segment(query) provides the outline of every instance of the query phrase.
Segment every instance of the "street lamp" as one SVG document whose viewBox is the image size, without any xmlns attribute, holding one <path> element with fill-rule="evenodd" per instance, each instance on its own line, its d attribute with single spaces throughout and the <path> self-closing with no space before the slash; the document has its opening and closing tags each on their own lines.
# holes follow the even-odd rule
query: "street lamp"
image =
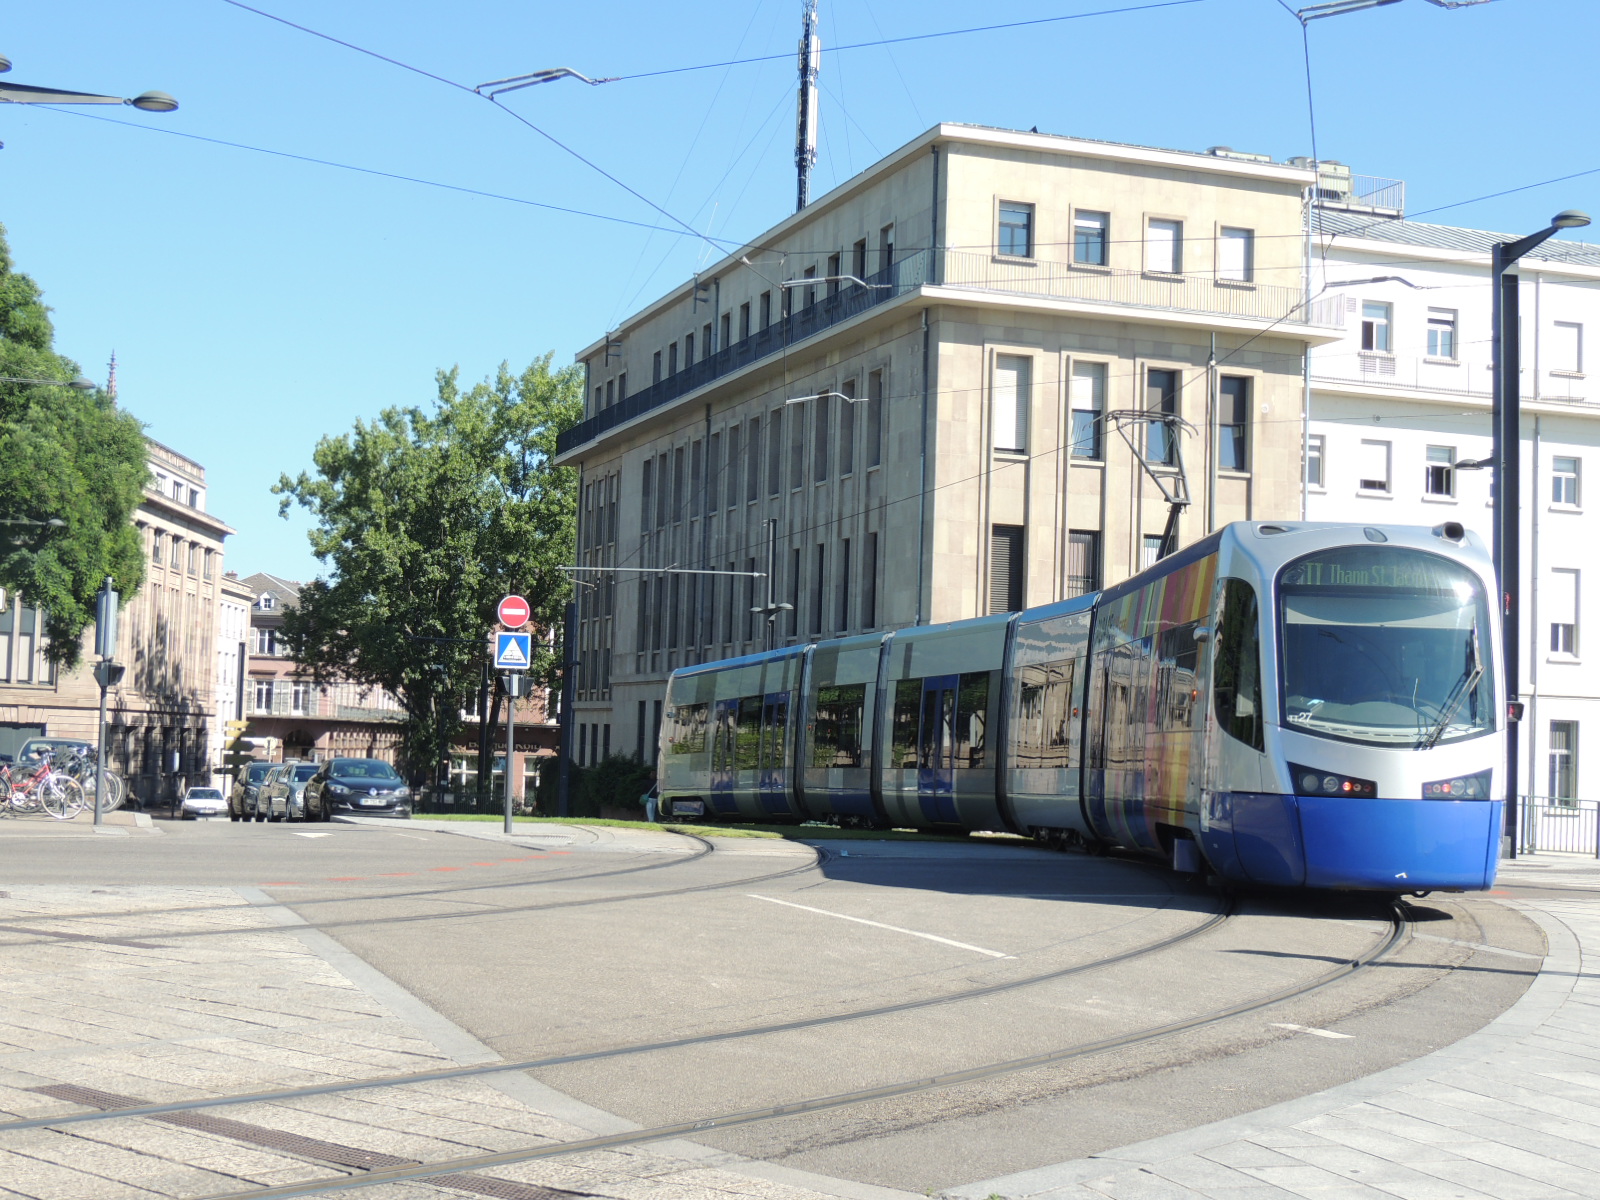
<svg viewBox="0 0 1600 1200">
<path fill-rule="evenodd" d="M 573 78 L 590 85 L 597 85 L 618 81 L 614 78 L 590 78 L 571 68 L 560 67 L 539 70 L 531 73 L 488 82 L 480 85 L 473 90 L 493 101 L 501 94 L 566 78 Z"/>
<path fill-rule="evenodd" d="M 1519 277 L 1508 268 L 1562 229 L 1586 227 L 1592 222 L 1587 213 L 1566 209 L 1554 216 L 1546 229 L 1510 242 L 1496 242 L 1492 249 L 1492 395 L 1494 510 L 1493 550 L 1496 579 L 1501 592 L 1505 672 L 1508 697 L 1514 703 L 1520 695 L 1520 445 L 1520 370 Z M 1507 785 L 1505 821 L 1509 836 L 1507 858 L 1516 858 L 1519 824 L 1517 779 L 1519 772 L 1519 728 L 1507 712 L 1505 766 Z"/>
</svg>

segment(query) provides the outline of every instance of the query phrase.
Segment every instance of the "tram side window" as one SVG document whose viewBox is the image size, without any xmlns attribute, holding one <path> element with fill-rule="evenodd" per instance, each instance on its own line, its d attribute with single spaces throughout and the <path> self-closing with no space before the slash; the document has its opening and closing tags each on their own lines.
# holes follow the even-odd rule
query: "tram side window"
<svg viewBox="0 0 1600 1200">
<path fill-rule="evenodd" d="M 862 766 L 862 730 L 866 687 L 865 683 L 852 685 L 832 685 L 819 687 L 816 704 L 811 767 L 816 768 L 852 768 Z"/>
<path fill-rule="evenodd" d="M 1159 687 L 1157 711 L 1161 729 L 1182 730 L 1190 727 L 1194 704 L 1199 655 L 1194 633 L 1199 621 L 1164 628 L 1159 637 Z"/>
<path fill-rule="evenodd" d="M 969 768 L 984 767 L 987 747 L 986 733 L 990 672 L 979 672 L 960 675 L 954 734 L 954 766 Z"/>
<path fill-rule="evenodd" d="M 739 704 L 735 742 L 734 769 L 739 770 L 755 770 L 759 767 L 763 704 L 761 696 L 741 697 Z"/>
<path fill-rule="evenodd" d="M 892 725 L 893 744 L 889 767 L 913 769 L 918 766 L 917 741 L 922 692 L 922 680 L 918 679 L 899 680 L 896 685 Z"/>
<path fill-rule="evenodd" d="M 1077 665 L 1075 659 L 1060 663 L 1023 666 L 1019 680 L 1019 698 L 1013 738 L 1015 763 L 1018 768 L 1066 768 L 1070 766 L 1072 695 Z"/>
<path fill-rule="evenodd" d="M 667 735 L 669 754 L 683 756 L 699 755 L 705 753 L 709 704 L 676 705 L 671 711 Z"/>
<path fill-rule="evenodd" d="M 787 717 L 788 701 L 786 695 L 765 706 L 766 713 L 762 735 L 759 767 L 764 770 L 778 770 L 784 768 L 784 739 Z"/>
<path fill-rule="evenodd" d="M 1220 630 L 1216 643 L 1216 660 L 1214 674 L 1215 713 L 1221 728 L 1231 736 L 1257 750 L 1263 749 L 1258 620 L 1258 607 L 1254 589 L 1245 580 L 1227 579 L 1224 584 Z"/>
</svg>

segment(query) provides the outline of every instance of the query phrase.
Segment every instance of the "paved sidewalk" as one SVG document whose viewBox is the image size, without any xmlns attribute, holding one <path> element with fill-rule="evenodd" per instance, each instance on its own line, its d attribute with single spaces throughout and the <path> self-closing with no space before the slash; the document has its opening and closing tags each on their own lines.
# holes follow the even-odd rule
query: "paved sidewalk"
<svg viewBox="0 0 1600 1200">
<path fill-rule="evenodd" d="M 265 895 L 247 889 L 12 886 L 0 894 L 0 1122 L 80 1112 L 95 1099 L 66 1089 L 89 1088 L 126 1103 L 162 1103 L 498 1061 L 497 1055 Z M 141 1200 L 203 1196 L 359 1174 L 361 1167 L 439 1160 L 636 1128 L 527 1078 L 512 1074 L 405 1085 L 290 1101 L 0 1133 L 0 1196 L 42 1200 Z M 683 1142 L 574 1155 L 457 1177 L 457 1187 L 424 1181 L 329 1193 L 372 1200 L 490 1195 L 509 1200 L 564 1200 L 573 1193 L 612 1200 L 824 1200 L 906 1200 L 898 1192 L 812 1177 Z"/>
<path fill-rule="evenodd" d="M 1545 930 L 1549 950 L 1539 976 L 1516 1004 L 1476 1034 L 1412 1062 L 1306 1097 L 1199 1128 L 1108 1151 L 1075 1161 L 973 1183 L 944 1193 L 952 1200 L 1311 1200 L 1587 1200 L 1600 1196 L 1600 943 L 1600 862 L 1545 855 L 1501 865 L 1501 884 L 1557 888 L 1567 893 L 1558 899 L 1507 900 Z"/>
</svg>

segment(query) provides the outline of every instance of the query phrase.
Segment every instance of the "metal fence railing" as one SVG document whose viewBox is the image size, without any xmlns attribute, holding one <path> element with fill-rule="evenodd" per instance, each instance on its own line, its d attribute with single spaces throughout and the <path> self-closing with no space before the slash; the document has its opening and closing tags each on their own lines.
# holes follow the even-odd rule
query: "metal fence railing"
<svg viewBox="0 0 1600 1200">
<path fill-rule="evenodd" d="M 1585 855 L 1600 858 L 1600 801 L 1530 796 L 1522 796 L 1519 801 L 1518 854 L 1556 853 Z"/>
</svg>

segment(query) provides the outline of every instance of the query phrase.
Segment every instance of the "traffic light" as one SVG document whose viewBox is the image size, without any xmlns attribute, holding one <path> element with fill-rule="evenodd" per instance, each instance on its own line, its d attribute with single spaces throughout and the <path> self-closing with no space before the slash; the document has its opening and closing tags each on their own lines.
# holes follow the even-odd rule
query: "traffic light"
<svg viewBox="0 0 1600 1200">
<path fill-rule="evenodd" d="M 242 719 L 225 721 L 223 767 L 228 773 L 236 774 L 254 760 L 253 748 L 246 744 L 244 736 L 249 721 Z"/>
<path fill-rule="evenodd" d="M 225 741 L 231 744 L 244 736 L 248 723 L 247 719 L 236 719 L 225 722 Z"/>
</svg>

